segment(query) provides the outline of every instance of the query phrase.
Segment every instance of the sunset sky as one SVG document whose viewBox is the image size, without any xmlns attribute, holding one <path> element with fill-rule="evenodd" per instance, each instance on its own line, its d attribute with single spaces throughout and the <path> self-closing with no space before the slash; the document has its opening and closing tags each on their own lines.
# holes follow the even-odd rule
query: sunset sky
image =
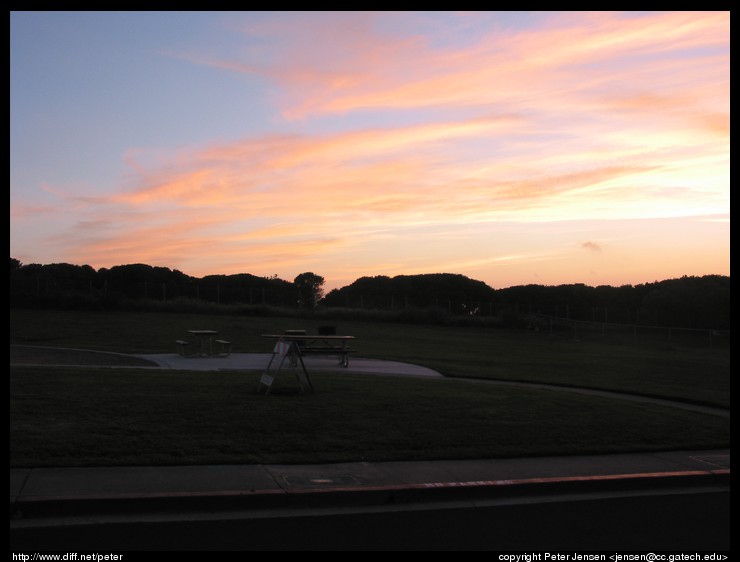
<svg viewBox="0 0 740 562">
<path fill-rule="evenodd" d="M 168 267 L 192 275 L 247 273 L 290 279 L 307 270 L 326 277 L 326 289 L 345 286 L 361 276 L 456 272 L 500 288 L 531 283 L 637 284 L 687 275 L 730 274 L 730 12 L 278 12 L 13 12 L 10 19 L 10 255 L 25 264 L 65 262 L 97 268 L 136 263 Z"/>
</svg>

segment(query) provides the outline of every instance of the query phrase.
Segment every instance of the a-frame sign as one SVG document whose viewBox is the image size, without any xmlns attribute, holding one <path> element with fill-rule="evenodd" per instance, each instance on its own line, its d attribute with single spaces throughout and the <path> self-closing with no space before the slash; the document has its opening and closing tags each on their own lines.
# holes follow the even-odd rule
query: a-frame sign
<svg viewBox="0 0 740 562">
<path fill-rule="evenodd" d="M 287 340 L 280 338 L 274 348 L 269 362 L 265 370 L 260 379 L 257 391 L 259 394 L 264 390 L 265 395 L 269 394 L 271 388 L 274 382 L 287 360 L 294 371 L 302 392 L 305 390 L 306 385 L 313 393 L 314 389 L 304 362 L 300 348 L 295 340 Z M 273 370 L 273 365 L 279 357 L 277 365 Z"/>
</svg>

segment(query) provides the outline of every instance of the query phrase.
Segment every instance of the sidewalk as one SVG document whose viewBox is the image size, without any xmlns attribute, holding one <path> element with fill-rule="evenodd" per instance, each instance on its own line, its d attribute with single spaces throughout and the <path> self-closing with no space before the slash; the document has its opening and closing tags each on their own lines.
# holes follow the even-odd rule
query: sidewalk
<svg viewBox="0 0 740 562">
<path fill-rule="evenodd" d="M 515 498 L 594 492 L 617 492 L 689 486 L 730 488 L 730 450 L 714 450 L 512 459 L 417 462 L 350 463 L 315 465 L 262 465 L 96 468 L 52 468 L 10 469 L 10 498 L 11 528 L 48 524 L 49 519 L 145 513 L 174 513 L 179 517 L 204 511 L 239 510 L 272 512 L 279 509 L 416 505 L 427 502 L 451 502 L 511 501 Z"/>
</svg>

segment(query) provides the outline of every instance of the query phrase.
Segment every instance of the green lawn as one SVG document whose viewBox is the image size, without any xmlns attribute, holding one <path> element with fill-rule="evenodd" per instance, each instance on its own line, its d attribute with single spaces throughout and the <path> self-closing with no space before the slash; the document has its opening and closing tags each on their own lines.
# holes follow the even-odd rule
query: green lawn
<svg viewBox="0 0 740 562">
<path fill-rule="evenodd" d="M 459 381 L 453 377 L 499 378 L 587 386 L 663 396 L 729 407 L 729 351 L 666 349 L 566 340 L 535 333 L 487 329 L 340 321 L 338 331 L 355 335 L 359 355 L 409 361 L 437 368 L 452 377 L 444 381 L 344 374 L 314 373 L 315 394 L 300 394 L 293 378 L 282 374 L 270 396 L 256 394 L 258 374 L 187 372 L 89 368 L 11 367 L 10 372 L 11 466 L 49 466 L 222 463 L 291 463 L 495 457 L 729 447 L 729 419 L 669 408 L 559 392 L 504 387 Z M 174 341 L 191 328 L 215 328 L 232 341 L 237 352 L 266 352 L 273 345 L 259 334 L 298 328 L 312 330 L 325 323 L 299 318 L 216 316 L 176 314 L 37 311 L 11 310 L 11 343 L 103 350 L 127 353 L 174 352 Z"/>
<path fill-rule="evenodd" d="M 473 458 L 613 452 L 729 446 L 729 420 L 680 410 L 558 392 L 517 389 L 450 380 L 424 380 L 362 375 L 314 374 L 315 393 L 301 394 L 293 377 L 281 374 L 271 395 L 256 394 L 258 374 L 17 367 L 11 370 L 11 466 L 212 464 L 217 463 L 295 463 Z"/>
</svg>

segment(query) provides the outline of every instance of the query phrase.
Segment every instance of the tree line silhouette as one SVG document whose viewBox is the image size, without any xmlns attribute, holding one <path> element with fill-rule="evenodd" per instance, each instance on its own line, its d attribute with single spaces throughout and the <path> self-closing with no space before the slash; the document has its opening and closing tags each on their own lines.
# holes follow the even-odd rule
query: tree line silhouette
<svg viewBox="0 0 740 562">
<path fill-rule="evenodd" d="M 637 285 L 609 286 L 605 285 L 594 287 L 580 283 L 551 286 L 532 284 L 509 287 L 495 290 L 481 281 L 473 280 L 458 274 L 429 274 L 391 277 L 382 276 L 364 277 L 345 287 L 331 291 L 323 300 L 324 305 L 357 308 L 396 309 L 411 306 L 426 308 L 433 307 L 455 314 L 490 316 L 530 316 L 551 317 L 588 322 L 647 325 L 726 330 L 730 330 L 730 280 L 729 276 L 711 275 L 697 277 L 689 276 Z"/>
<path fill-rule="evenodd" d="M 249 304 L 270 304 L 274 306 L 295 306 L 297 298 L 294 284 L 276 277 L 261 277 L 245 273 L 230 275 L 210 275 L 200 278 L 190 276 L 178 270 L 143 264 L 122 265 L 96 270 L 88 265 L 81 266 L 64 263 L 41 265 L 37 264 L 23 265 L 11 258 L 10 286 L 11 306 L 55 306 L 81 308 L 86 306 L 111 307 L 122 306 L 131 301 L 192 299 L 222 304 L 244 303 Z"/>
<path fill-rule="evenodd" d="M 229 275 L 210 275 L 199 278 L 172 269 L 141 264 L 122 265 L 96 270 L 88 265 L 74 265 L 65 263 L 24 265 L 12 257 L 10 263 L 10 307 L 94 308 L 109 309 L 150 301 L 193 301 L 231 305 L 250 305 L 254 307 L 311 308 L 374 311 L 424 310 L 434 312 L 431 317 L 455 316 L 512 318 L 521 317 L 559 318 L 576 321 L 719 330 L 730 330 L 730 277 L 721 275 L 689 276 L 636 285 L 610 286 L 589 286 L 581 283 L 552 286 L 533 284 L 494 289 L 485 283 L 459 274 L 443 273 L 436 274 L 362 277 L 347 286 L 323 294 L 323 277 L 309 272 L 301 274 L 292 283 L 276 276 L 262 277 L 244 273 Z"/>
</svg>

